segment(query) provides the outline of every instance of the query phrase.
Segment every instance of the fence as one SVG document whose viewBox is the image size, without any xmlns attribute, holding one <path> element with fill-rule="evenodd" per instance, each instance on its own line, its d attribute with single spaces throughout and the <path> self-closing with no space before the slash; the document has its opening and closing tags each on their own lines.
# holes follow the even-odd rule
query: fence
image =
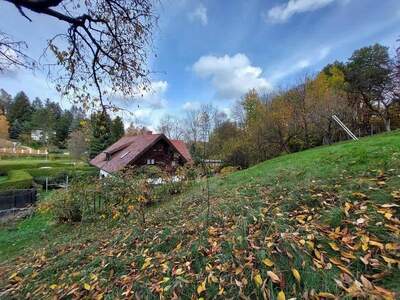
<svg viewBox="0 0 400 300">
<path fill-rule="evenodd" d="M 0 148 L 0 154 L 7 155 L 26 156 L 26 155 L 31 156 L 41 156 L 48 155 L 48 154 L 47 150 L 42 150 L 38 149 L 38 150 L 30 148 Z"/>
<path fill-rule="evenodd" d="M 27 205 L 34 204 L 37 200 L 37 193 L 36 189 L 26 189 L 24 190 L 16 190 L 0 192 L 0 211 L 5 210 L 16 208 L 23 208 L 27 206 Z"/>
</svg>

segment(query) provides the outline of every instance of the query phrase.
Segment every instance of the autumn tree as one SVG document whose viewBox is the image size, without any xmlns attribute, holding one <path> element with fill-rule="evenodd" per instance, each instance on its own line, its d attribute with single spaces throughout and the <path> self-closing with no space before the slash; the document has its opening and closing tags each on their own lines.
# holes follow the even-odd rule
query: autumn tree
<svg viewBox="0 0 400 300">
<path fill-rule="evenodd" d="M 250 158 L 251 163 L 263 161 L 267 158 L 267 145 L 265 137 L 265 118 L 266 108 L 263 102 L 263 100 L 257 92 L 257 91 L 253 89 L 248 92 L 242 99 L 242 104 L 244 111 L 245 118 L 244 125 L 244 129 L 245 135 L 243 135 L 243 141 L 246 145 Z"/>
<path fill-rule="evenodd" d="M 228 120 L 227 120 L 219 124 L 215 127 L 211 134 L 209 144 L 209 151 L 212 157 L 215 158 L 224 159 L 230 155 L 234 146 L 237 142 L 240 137 L 240 129 L 236 125 L 236 124 Z"/>
<path fill-rule="evenodd" d="M 68 140 L 68 148 L 70 155 L 73 159 L 78 160 L 82 159 L 87 156 L 88 145 L 86 136 L 84 132 L 84 130 L 80 129 L 72 132 Z"/>
<path fill-rule="evenodd" d="M 334 136 L 338 131 L 338 125 L 333 121 L 332 116 L 336 115 L 349 126 L 352 113 L 344 90 L 345 79 L 344 74 L 339 68 L 332 66 L 328 75 L 324 72 L 320 72 L 315 79 L 309 81 L 306 86 L 306 103 L 309 112 L 308 116 L 312 129 L 316 144 L 329 144 L 334 141 Z"/>
<path fill-rule="evenodd" d="M 143 126 L 139 126 L 134 124 L 135 123 L 130 123 L 130 124 L 126 130 L 125 135 L 128 136 L 134 136 L 141 135 L 145 134 L 150 131 L 147 127 Z"/>
<path fill-rule="evenodd" d="M 54 54 L 55 62 L 51 64 L 50 70 L 57 85 L 57 89 L 62 95 L 67 96 L 86 107 L 99 104 L 103 110 L 113 106 L 111 102 L 106 103 L 107 95 L 109 101 L 114 92 L 129 95 L 137 94 L 140 86 L 146 86 L 148 71 L 146 67 L 147 56 L 151 45 L 152 32 L 157 19 L 154 13 L 154 5 L 152 0 L 95 0 L 82 1 L 76 0 L 3 0 L 16 8 L 20 12 L 21 16 L 32 22 L 25 12 L 29 11 L 59 20 L 68 26 L 67 32 L 61 32 L 53 37 L 49 36 L 46 51 Z M 23 41 L 14 41 L 12 37 L 6 33 L 0 31 L 0 72 L 17 67 L 30 67 L 34 66 L 25 52 L 28 45 Z"/>
<path fill-rule="evenodd" d="M 4 114 L 0 114 L 0 138 L 7 139 L 9 135 L 9 131 L 8 133 L 9 128 L 9 124 L 5 115 Z"/>
<path fill-rule="evenodd" d="M 297 127 L 295 122 L 293 122 L 294 116 L 294 112 L 293 105 L 284 93 L 275 96 L 266 103 L 265 123 L 265 131 L 266 141 L 268 142 L 267 151 L 269 157 L 275 156 L 279 153 L 285 152 L 288 153 L 292 152 L 290 145 L 291 141 L 298 133 Z"/>
</svg>

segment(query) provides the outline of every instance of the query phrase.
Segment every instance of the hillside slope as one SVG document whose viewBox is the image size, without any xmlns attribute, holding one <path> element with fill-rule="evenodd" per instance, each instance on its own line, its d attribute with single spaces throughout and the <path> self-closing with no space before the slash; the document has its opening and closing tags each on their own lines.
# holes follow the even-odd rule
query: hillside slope
<svg viewBox="0 0 400 300">
<path fill-rule="evenodd" d="M 393 299 L 400 297 L 400 220 L 400 132 L 387 134 L 283 156 L 222 178 L 213 178 L 210 182 L 210 217 L 207 218 L 204 184 L 198 184 L 189 191 L 173 200 L 148 209 L 145 226 L 137 226 L 135 218 L 99 223 L 70 226 L 69 231 L 63 226 L 63 233 L 44 243 L 44 247 L 35 249 L 34 253 L 5 262 L 0 269 L 0 297 L 64 298 L 71 299 L 83 297 L 101 299 L 139 298 L 186 299 L 200 298 L 287 299 L 293 297 L 309 299 L 332 299 L 336 297 L 366 297 L 373 294 L 376 298 Z"/>
</svg>

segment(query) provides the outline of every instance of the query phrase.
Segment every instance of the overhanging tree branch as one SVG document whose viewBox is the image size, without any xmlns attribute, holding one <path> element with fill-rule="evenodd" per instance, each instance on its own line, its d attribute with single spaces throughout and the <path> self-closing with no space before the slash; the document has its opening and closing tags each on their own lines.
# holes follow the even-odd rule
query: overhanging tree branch
<svg viewBox="0 0 400 300">
<path fill-rule="evenodd" d="M 16 6 L 23 16 L 28 18 L 23 9 L 50 16 L 70 25 L 66 34 L 60 34 L 53 38 L 49 39 L 48 49 L 56 56 L 56 64 L 46 64 L 52 70 L 51 77 L 56 81 L 58 90 L 65 96 L 72 98 L 75 103 L 80 102 L 84 107 L 100 105 L 103 110 L 113 107 L 112 101 L 114 94 L 133 95 L 137 94 L 140 90 L 139 86 L 146 86 L 148 82 L 147 77 L 149 73 L 146 67 L 148 53 L 151 48 L 151 35 L 157 19 L 153 12 L 153 0 L 88 0 L 83 3 L 78 0 L 3 0 Z M 77 12 L 75 17 L 72 12 Z M 108 100 L 108 105 L 104 102 Z"/>
</svg>

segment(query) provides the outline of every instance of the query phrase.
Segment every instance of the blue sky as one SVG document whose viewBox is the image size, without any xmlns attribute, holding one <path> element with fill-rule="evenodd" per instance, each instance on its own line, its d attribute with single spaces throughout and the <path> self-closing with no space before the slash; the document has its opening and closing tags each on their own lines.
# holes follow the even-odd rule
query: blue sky
<svg viewBox="0 0 400 300">
<path fill-rule="evenodd" d="M 336 60 L 345 61 L 355 49 L 378 42 L 394 49 L 400 36 L 400 0 L 394 0 L 202 0 L 161 0 L 158 11 L 160 17 L 158 28 L 154 36 L 154 49 L 149 64 L 151 71 L 152 90 L 129 107 L 136 117 L 123 115 L 127 123 L 132 120 L 154 128 L 162 116 L 167 113 L 181 117 L 187 109 L 196 107 L 202 103 L 212 103 L 229 114 L 229 107 L 249 89 L 254 88 L 264 92 L 293 85 L 304 75 L 316 73 L 325 65 Z M 48 38 L 65 30 L 65 25 L 46 16 L 31 14 L 32 23 L 21 17 L 15 8 L 0 0 L 0 29 L 28 42 L 30 55 L 36 58 L 41 54 Z M 0 87 L 13 94 L 23 89 L 31 97 L 49 98 L 59 101 L 63 107 L 69 107 L 69 103 L 60 99 L 44 72 L 36 71 L 34 74 L 24 69 L 0 75 Z"/>
</svg>

